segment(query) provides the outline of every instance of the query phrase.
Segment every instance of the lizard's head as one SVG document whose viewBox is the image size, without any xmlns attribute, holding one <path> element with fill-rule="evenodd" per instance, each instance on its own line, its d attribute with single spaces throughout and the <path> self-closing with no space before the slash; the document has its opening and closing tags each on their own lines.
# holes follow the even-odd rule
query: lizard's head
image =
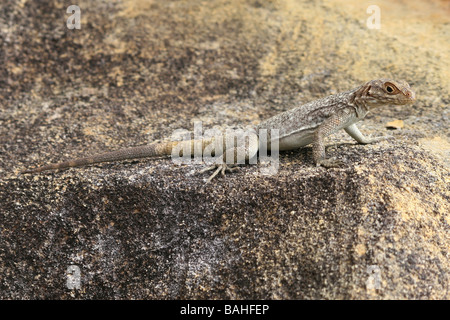
<svg viewBox="0 0 450 320">
<path fill-rule="evenodd" d="M 415 93 L 411 89 L 408 83 L 404 81 L 398 81 L 387 79 L 378 79 L 367 82 L 362 88 L 361 97 L 365 104 L 370 107 L 374 107 L 388 104 L 399 105 L 403 105 L 415 102 Z"/>
</svg>

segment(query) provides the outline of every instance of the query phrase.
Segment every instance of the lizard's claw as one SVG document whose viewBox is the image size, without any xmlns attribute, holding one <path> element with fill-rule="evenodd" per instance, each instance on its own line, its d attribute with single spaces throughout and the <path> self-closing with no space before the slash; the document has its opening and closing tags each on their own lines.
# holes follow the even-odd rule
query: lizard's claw
<svg viewBox="0 0 450 320">
<path fill-rule="evenodd" d="M 203 173 L 208 171 L 215 170 L 213 174 L 208 178 L 205 184 L 208 184 L 212 179 L 216 177 L 219 173 L 220 172 L 222 176 L 225 176 L 226 171 L 227 172 L 231 172 L 235 171 L 239 169 L 235 164 L 230 164 L 230 165 L 224 163 L 220 164 L 215 164 L 211 166 L 201 170 L 199 173 Z"/>
<path fill-rule="evenodd" d="M 345 164 L 344 163 L 344 162 L 335 158 L 331 158 L 327 159 L 323 159 L 317 162 L 317 166 L 322 166 L 326 168 L 332 168 L 339 167 Z"/>
</svg>

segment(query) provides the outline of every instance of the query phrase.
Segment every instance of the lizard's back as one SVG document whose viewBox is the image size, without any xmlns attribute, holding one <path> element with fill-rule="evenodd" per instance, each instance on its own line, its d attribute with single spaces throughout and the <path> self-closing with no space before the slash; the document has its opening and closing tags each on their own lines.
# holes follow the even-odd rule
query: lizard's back
<svg viewBox="0 0 450 320">
<path fill-rule="evenodd" d="M 279 150 L 289 150 L 298 148 L 304 146 L 313 142 L 313 136 L 315 131 L 320 124 L 338 110 L 347 107 L 351 95 L 356 89 L 322 98 L 296 107 L 282 113 L 262 122 L 256 126 L 256 132 L 260 129 L 267 129 L 270 137 L 270 130 L 279 129 Z"/>
</svg>

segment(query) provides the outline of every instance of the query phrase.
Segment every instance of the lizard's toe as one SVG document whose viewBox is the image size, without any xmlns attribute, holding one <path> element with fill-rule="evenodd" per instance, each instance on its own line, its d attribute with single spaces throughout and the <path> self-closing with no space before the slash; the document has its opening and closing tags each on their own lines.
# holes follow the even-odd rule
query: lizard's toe
<svg viewBox="0 0 450 320">
<path fill-rule="evenodd" d="M 359 143 L 364 144 L 369 144 L 378 143 L 378 142 L 394 139 L 396 138 L 393 136 L 382 136 L 378 137 L 368 138 L 368 139 Z"/>
<path fill-rule="evenodd" d="M 233 164 L 227 165 L 229 164 L 215 164 L 211 166 L 201 170 L 199 173 L 203 173 L 207 171 L 215 170 L 211 176 L 207 179 L 206 184 L 207 184 L 213 179 L 214 179 L 220 172 L 222 176 L 225 176 L 226 172 L 233 172 L 240 168 Z"/>
<path fill-rule="evenodd" d="M 327 159 L 324 159 L 320 160 L 317 164 L 317 166 L 322 166 L 326 168 L 331 168 L 340 167 L 344 165 L 345 164 L 343 161 L 335 159 L 336 158 L 331 158 Z"/>
</svg>

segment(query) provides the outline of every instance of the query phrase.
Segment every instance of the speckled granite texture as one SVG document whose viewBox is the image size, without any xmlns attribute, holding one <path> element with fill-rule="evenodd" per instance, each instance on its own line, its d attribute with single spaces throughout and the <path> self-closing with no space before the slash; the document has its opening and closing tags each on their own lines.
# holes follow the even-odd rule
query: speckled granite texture
<svg viewBox="0 0 450 320">
<path fill-rule="evenodd" d="M 450 95 L 450 10 L 448 1 L 376 1 L 381 10 L 381 30 L 371 30 L 366 26 L 368 2 L 350 1 L 251 0 L 247 1 L 145 1 L 141 0 L 81 1 L 81 30 L 66 29 L 68 1 L 20 1 L 1 2 L 0 10 L 0 299 L 449 299 L 450 147 L 449 113 Z M 327 170 L 313 165 L 310 147 L 281 154 L 279 172 L 271 176 L 261 175 L 257 166 L 247 166 L 205 187 L 201 164 L 178 166 L 167 159 L 120 162 L 34 175 L 19 175 L 22 169 L 79 156 L 144 144 L 171 136 L 176 129 L 193 129 L 193 121 L 202 121 L 204 129 L 249 126 L 300 103 L 345 90 L 379 76 L 407 80 L 415 90 L 418 100 L 413 106 L 385 106 L 369 116 L 359 128 L 370 136 L 386 134 L 388 121 L 403 120 L 403 127 L 387 132 L 396 138 L 369 146 L 357 145 L 342 132 L 329 139 L 328 153 L 345 161 L 345 167 Z M 74 277 L 68 270 L 79 270 L 80 282 L 74 286 L 67 282 Z"/>
</svg>

